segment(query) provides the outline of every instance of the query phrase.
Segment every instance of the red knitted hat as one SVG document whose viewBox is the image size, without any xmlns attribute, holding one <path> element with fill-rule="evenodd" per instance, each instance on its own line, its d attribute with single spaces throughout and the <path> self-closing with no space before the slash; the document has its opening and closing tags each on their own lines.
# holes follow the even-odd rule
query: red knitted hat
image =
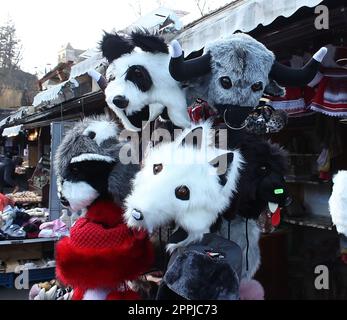
<svg viewBox="0 0 347 320">
<path fill-rule="evenodd" d="M 85 217 L 78 219 L 70 231 L 70 237 L 66 237 L 59 241 L 56 247 L 57 277 L 64 283 L 84 288 L 112 287 L 124 280 L 131 280 L 136 278 L 150 267 L 154 258 L 154 254 L 153 249 L 146 232 L 130 229 L 123 223 L 122 210 L 113 203 L 108 201 L 99 201 L 89 208 Z"/>
<path fill-rule="evenodd" d="M 76 221 L 75 225 L 71 228 L 70 237 L 72 245 L 81 248 L 109 248 L 118 246 L 128 238 L 133 236 L 133 232 L 123 223 L 122 216 L 122 210 L 112 202 L 108 201 L 98 201 L 89 208 L 85 218 L 81 218 Z"/>
</svg>

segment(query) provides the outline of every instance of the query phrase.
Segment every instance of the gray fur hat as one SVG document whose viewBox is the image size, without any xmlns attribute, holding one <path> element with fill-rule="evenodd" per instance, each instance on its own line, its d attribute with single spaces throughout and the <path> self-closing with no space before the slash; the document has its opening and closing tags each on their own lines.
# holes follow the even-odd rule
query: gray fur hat
<svg viewBox="0 0 347 320">
<path fill-rule="evenodd" d="M 71 177 L 71 164 L 92 163 L 95 169 L 94 175 L 97 175 L 97 170 L 101 163 L 106 163 L 109 167 L 110 173 L 107 178 L 97 177 L 93 177 L 97 180 L 105 179 L 107 181 L 98 181 L 97 183 L 102 183 L 106 189 L 113 197 L 116 202 L 120 204 L 130 191 L 130 182 L 132 178 L 139 169 L 137 165 L 129 164 L 123 164 L 120 158 L 120 153 L 123 147 L 130 148 L 127 142 L 119 141 L 119 129 L 116 123 L 106 116 L 96 116 L 86 118 L 74 125 L 66 134 L 55 155 L 54 162 L 54 168 L 58 178 L 58 192 L 61 194 L 64 182 L 68 181 L 73 182 L 79 182 L 75 178 Z"/>
<path fill-rule="evenodd" d="M 225 105 L 247 107 L 255 107 L 264 92 L 273 95 L 281 95 L 285 92 L 277 83 L 284 86 L 303 86 L 310 82 L 317 73 L 320 63 L 327 52 L 327 48 L 321 48 L 302 69 L 293 69 L 276 62 L 274 54 L 261 43 L 247 34 L 237 33 L 227 37 L 207 44 L 200 56 L 196 57 L 195 53 L 191 53 L 192 59 L 188 56 L 185 60 L 182 49 L 176 39 L 171 43 L 171 50 L 170 73 L 175 80 L 184 82 L 188 87 L 187 93 L 188 97 L 200 98 L 207 101 L 211 105 Z"/>
</svg>

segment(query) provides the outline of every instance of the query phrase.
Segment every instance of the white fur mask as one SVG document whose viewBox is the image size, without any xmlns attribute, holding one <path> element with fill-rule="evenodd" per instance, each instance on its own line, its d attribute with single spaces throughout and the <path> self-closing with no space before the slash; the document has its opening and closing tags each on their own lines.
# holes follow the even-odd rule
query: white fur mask
<svg viewBox="0 0 347 320">
<path fill-rule="evenodd" d="M 92 187 L 87 183 L 82 181 L 78 182 L 74 182 L 64 181 L 62 185 L 62 193 L 69 202 L 72 211 L 76 212 L 87 207 L 94 202 L 93 201 L 99 197 L 99 193 Z"/>
<path fill-rule="evenodd" d="M 107 70 L 106 76 L 109 82 L 105 91 L 106 101 L 108 105 L 116 114 L 121 120 L 126 129 L 134 131 L 139 131 L 142 129 L 136 127 L 129 121 L 128 116 L 133 115 L 142 110 L 145 106 L 149 105 L 149 121 L 153 121 L 156 117 L 162 113 L 164 106 L 167 107 L 168 115 L 174 124 L 180 127 L 185 128 L 190 126 L 190 122 L 186 107 L 187 107 L 185 95 L 178 82 L 171 77 L 168 67 L 170 58 L 168 54 L 144 52 L 140 50 L 134 50 L 133 52 L 126 54 L 115 60 L 111 63 Z M 149 76 L 147 80 L 152 83 L 147 91 L 142 90 L 133 82 L 127 79 L 130 68 L 137 66 L 146 72 Z M 115 104 L 115 97 L 121 97 L 127 101 L 127 107 L 121 108 Z"/>
<path fill-rule="evenodd" d="M 184 131 L 174 142 L 160 145 L 150 150 L 144 162 L 144 166 L 137 174 L 134 180 L 132 193 L 127 197 L 125 218 L 129 227 L 142 228 L 152 231 L 173 221 L 187 231 L 188 235 L 187 239 L 177 244 L 168 244 L 168 250 L 173 250 L 179 246 L 186 245 L 192 242 L 199 241 L 217 219 L 219 214 L 228 207 L 236 189 L 240 171 L 243 164 L 243 158 L 238 150 L 230 151 L 218 149 L 211 145 L 213 137 L 210 122 Z M 196 145 L 189 144 L 189 140 L 194 141 L 193 136 L 201 140 Z M 227 164 L 227 154 L 233 155 L 232 163 Z M 214 164 L 219 163 L 218 169 Z M 197 135 L 198 131 L 202 134 Z"/>
<path fill-rule="evenodd" d="M 333 190 L 331 196 L 329 200 L 330 213 L 332 217 L 332 221 L 336 226 L 338 233 L 341 233 L 347 236 L 347 171 L 340 171 L 334 176 L 333 181 L 334 185 L 333 186 Z"/>
</svg>

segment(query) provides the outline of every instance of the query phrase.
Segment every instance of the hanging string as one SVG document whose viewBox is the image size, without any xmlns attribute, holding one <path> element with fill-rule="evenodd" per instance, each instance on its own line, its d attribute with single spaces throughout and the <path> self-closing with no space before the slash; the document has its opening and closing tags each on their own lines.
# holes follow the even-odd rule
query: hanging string
<svg viewBox="0 0 347 320">
<path fill-rule="evenodd" d="M 248 253 L 249 251 L 249 245 L 248 230 L 248 218 L 246 218 L 246 240 L 247 244 L 246 249 L 246 271 L 250 270 L 249 269 Z"/>
</svg>

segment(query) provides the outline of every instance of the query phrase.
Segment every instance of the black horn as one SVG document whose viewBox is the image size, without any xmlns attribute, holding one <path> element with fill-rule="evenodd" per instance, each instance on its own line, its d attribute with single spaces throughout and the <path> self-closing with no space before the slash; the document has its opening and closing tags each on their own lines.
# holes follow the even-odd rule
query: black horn
<svg viewBox="0 0 347 320">
<path fill-rule="evenodd" d="M 171 45 L 172 50 L 171 54 L 171 58 L 169 66 L 169 71 L 171 75 L 176 81 L 180 81 L 189 80 L 193 78 L 202 76 L 208 74 L 211 70 L 210 62 L 211 58 L 210 54 L 208 53 L 199 57 L 192 59 L 188 60 L 184 60 L 184 53 L 181 48 L 177 41 L 173 41 Z"/>
<path fill-rule="evenodd" d="M 286 86 L 305 86 L 313 80 L 317 73 L 320 65 L 323 59 L 327 52 L 327 48 L 324 47 L 315 53 L 308 63 L 301 69 L 294 69 L 287 66 L 281 64 L 275 61 L 269 75 L 269 77 L 277 82 L 281 85 Z"/>
</svg>

